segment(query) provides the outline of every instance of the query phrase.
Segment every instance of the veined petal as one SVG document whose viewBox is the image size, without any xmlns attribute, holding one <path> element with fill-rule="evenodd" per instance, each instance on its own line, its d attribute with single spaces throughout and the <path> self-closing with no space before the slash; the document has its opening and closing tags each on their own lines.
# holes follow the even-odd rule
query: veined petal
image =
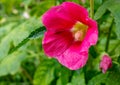
<svg viewBox="0 0 120 85">
<path fill-rule="evenodd" d="M 88 50 L 87 50 L 83 52 L 80 51 L 81 43 L 79 42 L 73 42 L 75 43 L 71 45 L 64 53 L 59 56 L 56 57 L 61 64 L 72 70 L 76 70 L 83 67 L 86 63 L 88 59 Z"/>
<path fill-rule="evenodd" d="M 47 55 L 51 57 L 55 57 L 62 54 L 72 43 L 73 42 L 73 38 L 72 34 L 68 31 L 64 31 L 60 32 L 46 32 L 42 43 L 43 45 L 44 50 Z"/>
<path fill-rule="evenodd" d="M 46 27 L 48 31 L 62 31 L 60 30 L 64 31 L 62 30 L 68 30 L 73 26 L 75 22 L 69 15 L 63 6 L 60 5 L 58 6 L 53 7 L 44 14 L 43 13 L 42 19 L 43 23 Z"/>
<path fill-rule="evenodd" d="M 83 23 L 85 23 L 87 18 L 88 18 L 89 15 L 88 14 L 87 10 L 83 7 L 75 3 L 71 2 L 64 2 L 62 5 L 66 11 L 70 14 L 71 18 L 77 21 L 79 21 Z"/>
</svg>

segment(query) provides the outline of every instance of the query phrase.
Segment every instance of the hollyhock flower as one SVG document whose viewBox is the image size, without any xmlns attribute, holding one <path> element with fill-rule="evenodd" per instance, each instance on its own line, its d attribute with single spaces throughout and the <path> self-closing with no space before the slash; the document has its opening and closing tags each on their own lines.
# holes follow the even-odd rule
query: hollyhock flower
<svg viewBox="0 0 120 85">
<path fill-rule="evenodd" d="M 75 3 L 71 2 L 63 2 L 61 5 L 57 6 L 55 6 L 50 9 L 45 13 L 44 13 L 42 17 L 42 21 L 45 26 L 47 30 L 44 35 L 43 43 L 42 41 L 44 51 L 47 56 L 55 58 L 63 65 L 72 70 L 76 70 L 83 67 L 86 63 L 88 59 L 88 52 L 89 48 L 91 45 L 95 45 L 98 39 L 98 32 L 97 25 L 96 21 L 93 20 L 89 18 L 87 10 L 83 7 Z"/>
<path fill-rule="evenodd" d="M 106 73 L 107 70 L 112 67 L 112 60 L 108 55 L 104 55 L 100 63 L 100 68 L 104 74 L 105 73 Z"/>
</svg>

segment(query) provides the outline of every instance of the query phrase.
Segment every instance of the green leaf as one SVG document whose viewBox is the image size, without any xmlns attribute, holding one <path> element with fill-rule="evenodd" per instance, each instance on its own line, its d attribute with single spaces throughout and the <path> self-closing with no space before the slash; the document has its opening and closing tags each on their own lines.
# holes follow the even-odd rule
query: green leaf
<svg viewBox="0 0 120 85">
<path fill-rule="evenodd" d="M 108 0 L 104 3 L 102 3 L 104 4 L 100 6 L 97 10 L 94 16 L 94 19 L 97 20 L 101 18 L 109 7 L 109 6 L 113 5 L 114 2 L 118 0 Z"/>
<path fill-rule="evenodd" d="M 120 4 L 120 0 L 108 0 L 101 6 L 100 6 L 95 14 L 94 19 L 97 20 L 101 18 L 106 11 L 107 10 L 109 10 L 112 14 L 113 15 L 115 20 L 116 26 L 117 30 L 116 28 L 116 33 L 118 37 L 119 40 L 120 38 L 120 9 L 119 8 Z"/>
<path fill-rule="evenodd" d="M 64 67 L 62 67 L 59 73 L 60 75 L 59 74 L 59 79 L 57 80 L 57 84 L 55 85 L 65 85 L 69 82 L 69 78 L 71 74 L 71 71 L 68 69 Z"/>
<path fill-rule="evenodd" d="M 8 24 L 11 28 L 12 31 L 9 30 L 9 32 L 5 30 L 3 34 L 5 33 L 6 35 L 1 39 L 0 46 L 1 50 L 0 48 L 0 76 L 2 76 L 10 74 L 14 74 L 18 71 L 20 67 L 20 63 L 25 59 L 27 55 L 26 48 L 29 45 L 24 45 L 25 43 L 31 39 L 35 39 L 37 37 L 41 37 L 38 35 L 41 35 L 41 32 L 43 34 L 41 31 L 45 30 L 45 27 L 40 27 L 41 25 L 40 21 L 34 18 L 33 18 L 29 20 L 24 22 L 18 26 L 16 28 L 16 25 L 14 29 L 12 28 L 14 25 L 12 25 L 12 26 Z M 21 48 L 22 48 L 24 49 L 21 50 Z M 6 30 L 8 28 L 7 26 Z M 20 49 L 18 49 L 19 47 Z"/>
<path fill-rule="evenodd" d="M 8 25 L 4 25 L 0 27 L 0 39 L 3 39 L 1 38 L 3 37 L 11 31 L 12 29 L 16 24 L 17 23 L 14 22 L 10 23 L 6 24 Z M 1 41 L 2 40 L 0 40 L 0 41 Z"/>
<path fill-rule="evenodd" d="M 4 58 L 0 63 L 0 76 L 2 76 L 10 74 L 15 74 L 19 69 L 21 61 L 25 59 L 26 57 L 26 53 L 21 51 L 16 51 L 18 52 L 15 52 L 12 54 Z"/>
<path fill-rule="evenodd" d="M 120 83 L 119 79 L 120 81 L 120 75 L 119 77 L 120 73 L 120 67 L 118 66 L 113 66 L 113 68 L 111 69 L 112 70 L 104 74 L 103 73 L 99 74 L 91 79 L 88 83 L 88 85 L 102 85 L 100 84 L 107 85 L 120 85 L 119 81 Z"/>
<path fill-rule="evenodd" d="M 107 9 L 108 4 L 106 3 L 105 3 L 99 7 L 94 16 L 94 19 L 97 20 L 101 18 L 106 11 Z"/>
<path fill-rule="evenodd" d="M 106 79 L 108 74 L 102 74 L 102 73 L 92 78 L 88 83 L 88 85 L 100 85 L 105 82 L 105 78 Z"/>
<path fill-rule="evenodd" d="M 49 85 L 52 81 L 54 78 L 54 71 L 55 67 L 54 69 L 55 62 L 54 61 L 50 59 L 51 60 L 46 60 L 40 63 L 40 64 L 35 73 L 33 82 L 34 84 L 35 85 Z"/>
<path fill-rule="evenodd" d="M 28 38 L 30 39 L 34 39 L 42 37 L 45 31 L 45 27 L 44 26 L 37 29 L 30 34 Z"/>
<path fill-rule="evenodd" d="M 94 2 L 94 6 L 95 10 L 102 4 L 103 0 L 95 0 Z"/>
<path fill-rule="evenodd" d="M 1 50 L 0 48 L 0 60 L 4 58 L 4 57 L 8 55 L 8 54 L 12 47 L 13 49 L 15 47 L 25 39 L 28 38 L 28 37 L 31 33 L 32 32 L 41 26 L 41 24 L 39 20 L 34 18 L 33 18 L 31 19 L 30 19 L 24 22 L 18 26 L 16 27 L 11 31 L 4 37 L 1 39 L 0 46 Z"/>
<path fill-rule="evenodd" d="M 42 37 L 44 32 L 45 32 L 45 27 L 43 27 L 45 26 L 41 27 L 32 32 L 31 33 L 29 36 L 22 41 L 21 40 L 21 44 L 20 42 L 17 46 L 10 50 L 8 54 L 9 54 L 15 51 L 20 48 L 20 47 L 26 43 L 31 39 L 36 39 Z"/>
<path fill-rule="evenodd" d="M 117 71 L 111 71 L 113 72 L 109 73 L 108 77 L 106 79 L 106 85 L 120 85 L 120 69 L 115 70 Z M 120 68 L 120 67 L 119 66 L 119 68 Z"/>
<path fill-rule="evenodd" d="M 75 72 L 72 77 L 72 81 L 71 84 L 74 85 L 87 85 L 85 83 L 85 79 L 83 69 L 82 69 L 79 71 L 80 70 L 76 71 Z"/>
<path fill-rule="evenodd" d="M 108 9 L 112 14 L 114 17 L 116 25 L 116 29 L 117 27 L 116 32 L 119 40 L 120 38 L 120 7 L 119 9 L 120 4 L 120 0 L 111 0 L 111 5 L 112 6 L 108 7 Z M 113 4 L 113 2 L 114 2 L 114 3 Z"/>
</svg>

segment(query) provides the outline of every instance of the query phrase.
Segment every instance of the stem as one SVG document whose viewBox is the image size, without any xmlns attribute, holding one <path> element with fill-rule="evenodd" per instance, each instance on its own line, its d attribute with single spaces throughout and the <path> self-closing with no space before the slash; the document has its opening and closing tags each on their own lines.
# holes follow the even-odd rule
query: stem
<svg viewBox="0 0 120 85">
<path fill-rule="evenodd" d="M 113 20 L 112 23 L 109 29 L 108 34 L 108 35 L 106 43 L 105 52 L 109 52 L 108 51 L 109 46 L 110 36 L 113 24 Z"/>
<path fill-rule="evenodd" d="M 94 12 L 94 0 L 90 0 L 90 16 L 93 20 Z"/>
</svg>

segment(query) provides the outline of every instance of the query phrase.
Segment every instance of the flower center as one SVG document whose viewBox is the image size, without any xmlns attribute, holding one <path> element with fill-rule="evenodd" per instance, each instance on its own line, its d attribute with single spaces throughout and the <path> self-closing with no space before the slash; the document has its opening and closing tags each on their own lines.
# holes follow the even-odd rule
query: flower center
<svg viewBox="0 0 120 85">
<path fill-rule="evenodd" d="M 73 35 L 75 39 L 75 41 L 82 41 L 84 38 L 86 34 L 88 27 L 88 26 L 80 22 L 76 22 L 71 31 L 72 31 Z"/>
</svg>

